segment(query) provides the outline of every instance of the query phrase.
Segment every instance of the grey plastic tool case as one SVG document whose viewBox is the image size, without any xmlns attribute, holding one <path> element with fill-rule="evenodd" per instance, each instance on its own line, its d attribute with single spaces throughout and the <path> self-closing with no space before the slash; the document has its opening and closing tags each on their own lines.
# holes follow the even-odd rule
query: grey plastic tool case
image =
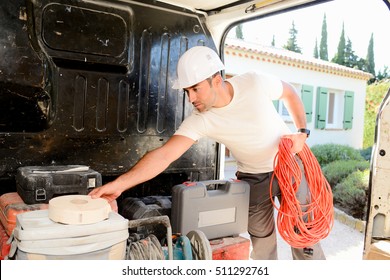
<svg viewBox="0 0 390 280">
<path fill-rule="evenodd" d="M 18 168 L 16 179 L 17 191 L 20 196 L 26 204 L 47 203 L 52 198 L 57 196 L 75 194 L 84 195 L 88 194 L 91 189 L 102 185 L 102 181 L 101 174 L 91 169 L 87 166 L 81 165 L 67 165 L 63 166 L 28 166 Z"/>
<path fill-rule="evenodd" d="M 185 235 L 189 232 L 197 229 L 203 231 L 208 239 L 212 239 L 240 234 L 247 231 L 248 219 L 249 196 L 250 188 L 248 183 L 243 181 L 235 180 L 226 181 L 222 180 L 210 180 L 212 181 L 194 182 L 189 182 L 174 186 L 172 190 L 172 212 L 171 216 L 173 232 Z M 208 189 L 210 185 L 215 185 L 219 187 L 211 190 Z"/>
</svg>

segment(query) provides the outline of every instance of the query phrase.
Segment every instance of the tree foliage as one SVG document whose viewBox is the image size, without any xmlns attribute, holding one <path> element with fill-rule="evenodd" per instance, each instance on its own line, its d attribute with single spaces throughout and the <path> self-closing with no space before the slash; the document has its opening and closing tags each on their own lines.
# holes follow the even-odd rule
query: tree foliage
<svg viewBox="0 0 390 280">
<path fill-rule="evenodd" d="M 243 33 L 242 24 L 238 24 L 235 29 L 235 34 L 237 39 L 239 39 L 243 40 L 244 38 Z"/>
<path fill-rule="evenodd" d="M 318 45 L 317 39 L 316 38 L 315 45 L 313 53 L 314 58 L 318 58 L 317 59 L 319 58 Z"/>
<path fill-rule="evenodd" d="M 387 79 L 385 78 L 390 78 L 390 73 L 388 67 L 389 66 L 385 66 L 383 70 L 383 73 L 380 69 L 377 75 L 377 80 L 379 81 Z"/>
<path fill-rule="evenodd" d="M 321 38 L 319 51 L 319 55 L 320 59 L 328 61 L 328 55 L 327 36 L 327 29 L 326 14 L 324 14 L 322 26 Z"/>
<path fill-rule="evenodd" d="M 346 57 L 345 52 L 346 48 L 345 33 L 344 28 L 344 24 L 343 24 L 339 42 L 337 52 L 333 59 L 332 58 L 332 62 L 336 63 L 340 65 L 345 65 L 345 61 Z"/>
<path fill-rule="evenodd" d="M 373 78 L 368 81 L 368 85 L 376 81 L 380 81 L 390 77 L 387 66 L 385 66 L 384 70 L 378 72 L 378 75 L 375 74 L 374 49 L 374 37 L 372 32 L 371 37 L 368 46 L 367 55 L 365 59 L 358 56 L 355 53 L 352 46 L 352 42 L 349 37 L 346 41 L 345 36 L 344 24 L 343 24 L 340 38 L 338 46 L 337 52 L 333 58 L 332 62 L 352 68 L 358 69 L 372 74 Z"/>
<path fill-rule="evenodd" d="M 356 68 L 360 69 L 358 66 L 357 68 L 358 64 L 359 58 L 355 53 L 352 46 L 352 41 L 348 38 L 345 45 L 345 50 L 344 65 L 351 68 Z"/>
<path fill-rule="evenodd" d="M 301 48 L 298 46 L 297 41 L 297 37 L 298 31 L 295 27 L 295 24 L 293 20 L 292 25 L 292 26 L 289 31 L 290 36 L 288 40 L 286 45 L 283 46 L 283 49 L 284 48 L 291 51 L 299 53 L 302 53 Z"/>
<path fill-rule="evenodd" d="M 374 51 L 374 40 L 373 33 L 372 33 L 370 38 L 367 52 L 366 61 L 366 70 L 370 73 L 375 77 L 376 75 L 375 70 Z"/>
<path fill-rule="evenodd" d="M 343 23 L 337 50 L 337 52 L 331 60 L 333 62 L 348 67 L 361 70 L 372 74 L 374 77 L 367 82 L 370 84 L 390 78 L 390 72 L 388 66 L 385 65 L 384 68 L 379 70 L 377 74 L 375 70 L 374 49 L 374 35 L 372 32 L 368 45 L 367 54 L 365 58 L 362 58 L 356 55 L 352 45 L 352 41 L 346 36 L 346 32 Z M 319 45 L 316 37 L 315 46 L 313 52 L 313 57 L 328 61 L 328 50 L 327 39 L 328 35 L 327 28 L 327 21 L 326 14 L 324 14 L 321 31 L 321 39 Z M 289 31 L 290 35 L 286 43 L 282 48 L 299 53 L 302 53 L 302 49 L 299 47 L 297 37 L 298 31 L 293 20 L 292 25 Z M 244 40 L 243 24 L 238 24 L 235 29 L 235 34 L 236 38 Z M 271 46 L 275 46 L 275 34 L 272 39 Z"/>
<path fill-rule="evenodd" d="M 376 120 L 379 109 L 383 99 L 389 90 L 390 86 L 390 82 L 379 82 L 370 85 L 367 87 L 365 107 L 364 125 L 363 144 L 363 148 L 365 148 L 373 146 L 375 139 L 374 139 L 376 124 Z"/>
</svg>

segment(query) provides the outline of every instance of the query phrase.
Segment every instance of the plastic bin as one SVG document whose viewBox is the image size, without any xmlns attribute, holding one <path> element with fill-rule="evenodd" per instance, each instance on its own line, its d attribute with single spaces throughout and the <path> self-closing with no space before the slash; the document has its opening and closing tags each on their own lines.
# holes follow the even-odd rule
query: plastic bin
<svg viewBox="0 0 390 280">
<path fill-rule="evenodd" d="M 44 259 L 57 260 L 124 260 L 126 251 L 126 242 L 129 235 L 128 230 L 128 220 L 115 212 L 110 212 L 109 218 L 98 223 L 83 225 L 67 225 L 53 222 L 49 219 L 48 210 L 38 210 L 40 211 L 27 212 L 17 216 L 17 224 L 12 236 L 15 250 L 15 252 L 10 252 L 10 256 L 14 257 L 18 260 L 40 260 Z"/>
</svg>

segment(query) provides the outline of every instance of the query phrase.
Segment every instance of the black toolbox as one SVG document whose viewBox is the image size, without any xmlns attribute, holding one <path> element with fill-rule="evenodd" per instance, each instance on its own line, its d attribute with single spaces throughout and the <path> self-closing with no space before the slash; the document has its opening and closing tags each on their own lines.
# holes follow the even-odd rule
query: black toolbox
<svg viewBox="0 0 390 280">
<path fill-rule="evenodd" d="M 73 194 L 86 195 L 94 188 L 102 185 L 102 178 L 100 173 L 91 169 L 87 166 L 81 165 L 66 165 L 64 166 L 28 166 L 18 168 L 16 179 L 17 192 L 26 204 L 47 203 L 54 197 Z"/>
</svg>

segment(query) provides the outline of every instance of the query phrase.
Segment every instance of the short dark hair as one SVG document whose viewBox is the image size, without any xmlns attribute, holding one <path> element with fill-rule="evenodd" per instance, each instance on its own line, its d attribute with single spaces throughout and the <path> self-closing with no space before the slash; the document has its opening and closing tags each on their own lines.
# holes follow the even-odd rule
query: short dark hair
<svg viewBox="0 0 390 280">
<path fill-rule="evenodd" d="M 220 75 L 220 72 L 217 72 L 213 74 L 213 75 L 206 79 L 210 85 L 211 87 L 212 83 L 212 79 L 217 76 Z"/>
</svg>

